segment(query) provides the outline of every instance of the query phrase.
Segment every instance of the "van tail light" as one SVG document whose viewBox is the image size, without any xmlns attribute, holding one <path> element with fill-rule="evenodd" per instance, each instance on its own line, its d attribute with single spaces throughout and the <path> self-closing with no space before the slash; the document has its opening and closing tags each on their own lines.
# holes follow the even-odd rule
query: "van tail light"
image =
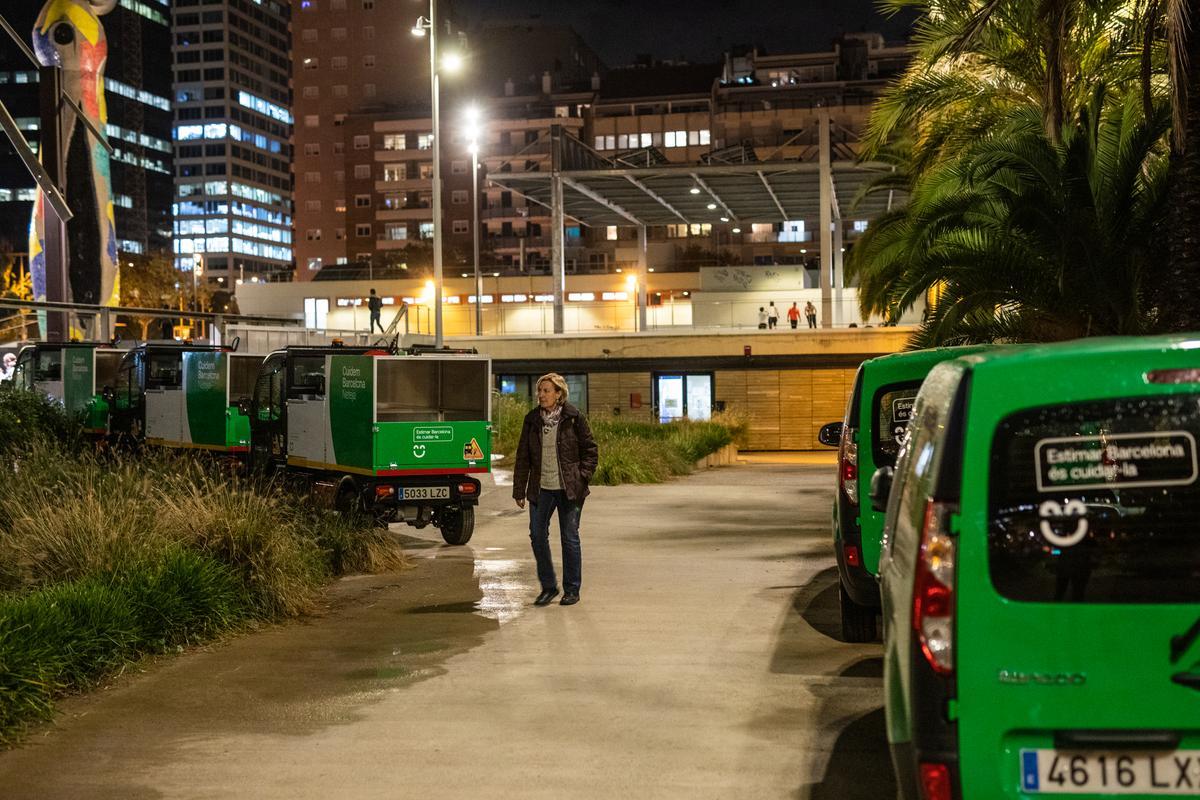
<svg viewBox="0 0 1200 800">
<path fill-rule="evenodd" d="M 458 485 L 458 489 L 459 493 L 464 495 L 475 494 L 476 490 L 475 484 L 468 482 L 463 482 Z"/>
<path fill-rule="evenodd" d="M 375 492 L 376 498 L 380 499 L 393 496 L 396 494 L 396 490 L 394 486 L 388 485 L 377 485 L 375 488 Z"/>
<path fill-rule="evenodd" d="M 849 566 L 858 567 L 862 567 L 862 560 L 860 548 L 853 545 L 843 545 L 844 560 Z"/>
<path fill-rule="evenodd" d="M 951 504 L 931 501 L 926 506 L 920 550 L 915 572 L 912 622 L 919 639 L 925 659 L 938 674 L 948 676 L 952 674 L 954 661 L 954 597 L 956 558 L 956 540 L 949 535 L 948 520 L 955 507 Z"/>
<path fill-rule="evenodd" d="M 850 503 L 858 505 L 858 459 L 857 452 L 858 446 L 855 440 L 856 429 L 843 427 L 839 451 L 839 471 L 841 487 Z"/>
<path fill-rule="evenodd" d="M 922 762 L 919 766 L 921 793 L 922 800 L 952 800 L 950 771 L 947 764 L 932 762 Z"/>
</svg>

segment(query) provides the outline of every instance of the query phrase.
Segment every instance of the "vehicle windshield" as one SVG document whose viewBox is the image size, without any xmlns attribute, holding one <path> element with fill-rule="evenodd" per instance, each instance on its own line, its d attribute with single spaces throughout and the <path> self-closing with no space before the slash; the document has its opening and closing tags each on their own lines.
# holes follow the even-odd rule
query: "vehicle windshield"
<svg viewBox="0 0 1200 800">
<path fill-rule="evenodd" d="M 37 351 L 34 372 L 34 380 L 38 382 L 52 382 L 62 380 L 62 349 L 48 349 Z"/>
<path fill-rule="evenodd" d="M 1077 603 L 1200 603 L 1200 487 L 1197 465 L 1197 438 L 1200 434 L 1200 395 L 1190 394 L 1104 401 L 1038 408 L 1010 415 L 997 427 L 990 456 L 988 549 L 991 580 L 1000 595 L 1018 601 Z"/>
<path fill-rule="evenodd" d="M 310 395 L 320 394 L 319 390 L 323 384 L 325 372 L 325 356 L 321 355 L 297 356 L 292 359 L 288 396 L 294 398 Z"/>
<path fill-rule="evenodd" d="M 872 403 L 872 413 L 875 424 L 872 436 L 873 456 L 876 467 L 894 466 L 907 430 L 907 423 L 911 417 L 916 397 L 923 382 L 919 380 L 887 385 L 876 391 Z"/>
</svg>

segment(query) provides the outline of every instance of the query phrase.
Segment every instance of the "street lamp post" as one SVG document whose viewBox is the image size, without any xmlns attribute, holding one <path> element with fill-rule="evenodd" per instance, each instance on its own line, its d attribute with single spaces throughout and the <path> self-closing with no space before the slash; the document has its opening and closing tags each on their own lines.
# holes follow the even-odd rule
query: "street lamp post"
<svg viewBox="0 0 1200 800">
<path fill-rule="evenodd" d="M 465 116 L 471 161 L 472 182 L 473 226 L 473 255 L 476 303 L 475 312 L 476 336 L 482 336 L 483 320 L 481 299 L 482 291 L 482 281 L 480 260 L 479 223 L 478 162 L 480 131 L 480 114 L 477 106 L 469 106 L 466 111 Z"/>
<path fill-rule="evenodd" d="M 442 303 L 443 281 L 442 224 L 442 202 L 439 117 L 439 75 L 437 57 L 437 43 L 438 25 L 437 0 L 430 0 L 430 14 L 428 19 L 420 16 L 412 30 L 413 35 L 420 37 L 428 32 L 429 42 L 431 77 L 432 155 L 433 163 L 432 178 L 433 232 L 434 308 L 435 348 L 443 347 L 443 326 Z"/>
</svg>

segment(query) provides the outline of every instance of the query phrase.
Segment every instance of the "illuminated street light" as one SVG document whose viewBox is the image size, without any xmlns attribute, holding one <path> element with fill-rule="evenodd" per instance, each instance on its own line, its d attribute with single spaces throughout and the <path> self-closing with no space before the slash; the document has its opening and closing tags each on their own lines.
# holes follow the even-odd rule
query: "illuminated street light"
<svg viewBox="0 0 1200 800">
<path fill-rule="evenodd" d="M 468 141 L 468 147 L 471 157 L 472 187 L 473 225 L 472 239 L 476 297 L 475 310 L 476 336 L 482 336 L 482 305 L 478 300 L 482 295 L 482 279 L 480 271 L 479 212 L 478 178 L 479 172 L 478 158 L 479 152 L 479 140 L 481 136 L 481 112 L 477 105 L 472 104 L 466 107 L 463 114 L 464 124 L 464 132 Z"/>
<path fill-rule="evenodd" d="M 461 55 L 455 52 L 451 52 L 444 55 L 442 59 L 441 65 L 444 70 L 451 73 L 459 71 L 463 65 L 463 59 Z"/>
<path fill-rule="evenodd" d="M 443 281 L 442 210 L 441 164 L 439 118 L 439 80 L 437 38 L 438 19 L 437 0 L 430 0 L 430 13 L 428 18 L 421 15 L 413 26 L 412 33 L 421 38 L 427 30 L 429 34 L 429 53 L 431 80 L 432 154 L 433 260 L 434 347 L 440 349 L 443 345 L 443 326 L 442 303 Z"/>
</svg>

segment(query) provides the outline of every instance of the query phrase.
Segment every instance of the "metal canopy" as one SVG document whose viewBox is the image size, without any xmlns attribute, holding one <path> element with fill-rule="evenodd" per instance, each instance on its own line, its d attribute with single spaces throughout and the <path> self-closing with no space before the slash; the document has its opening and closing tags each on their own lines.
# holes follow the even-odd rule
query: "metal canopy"
<svg viewBox="0 0 1200 800">
<path fill-rule="evenodd" d="M 815 230 L 820 213 L 820 172 L 818 164 L 791 161 L 722 165 L 680 165 L 634 168 L 625 166 L 562 171 L 564 214 L 588 226 L 645 224 L 720 223 L 722 215 L 730 218 L 730 224 L 771 223 L 805 219 Z M 874 176 L 891 171 L 890 165 L 836 161 L 832 163 L 833 202 L 848 216 L 873 220 L 903 198 L 881 193 L 866 197 L 854 206 L 860 187 Z M 550 209 L 553 177 L 551 172 L 491 173 L 488 180 Z"/>
</svg>

